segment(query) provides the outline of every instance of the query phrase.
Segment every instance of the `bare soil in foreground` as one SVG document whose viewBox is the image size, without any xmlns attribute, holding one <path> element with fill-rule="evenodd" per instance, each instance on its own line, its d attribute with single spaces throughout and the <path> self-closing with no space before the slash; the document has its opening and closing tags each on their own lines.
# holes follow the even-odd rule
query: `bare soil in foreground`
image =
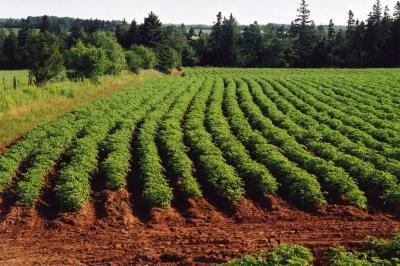
<svg viewBox="0 0 400 266">
<path fill-rule="evenodd" d="M 130 204 L 131 200 L 128 192 L 93 191 L 91 203 L 77 213 L 62 212 L 50 204 L 52 195 L 47 193 L 34 208 L 21 207 L 12 203 L 12 197 L 4 196 L 0 204 L 1 215 L 0 240 L 0 265 L 7 265 L 171 265 L 209 265 L 222 262 L 250 253 L 267 251 L 270 246 L 280 243 L 297 243 L 312 248 L 318 264 L 326 264 L 327 252 L 331 246 L 340 244 L 352 248 L 361 248 L 366 236 L 371 235 L 388 239 L 395 232 L 400 230 L 400 221 L 391 214 L 375 212 L 374 210 L 362 211 L 350 206 L 330 205 L 315 212 L 306 212 L 290 206 L 280 198 L 267 198 L 255 201 L 243 200 L 235 206 L 229 206 L 223 203 L 204 199 L 198 200 L 177 199 L 172 208 L 167 210 L 139 208 Z"/>
</svg>

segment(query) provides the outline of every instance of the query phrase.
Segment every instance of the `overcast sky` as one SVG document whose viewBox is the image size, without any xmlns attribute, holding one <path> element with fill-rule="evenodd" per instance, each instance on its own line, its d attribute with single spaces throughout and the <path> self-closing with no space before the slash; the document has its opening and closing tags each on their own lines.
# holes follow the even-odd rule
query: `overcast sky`
<svg viewBox="0 0 400 266">
<path fill-rule="evenodd" d="M 262 24 L 271 23 L 290 23 L 295 16 L 300 0 L 0 0 L 0 17 L 7 18 L 11 17 L 16 18 L 31 16 L 52 15 L 84 18 L 117 19 L 121 20 L 125 18 L 130 22 L 134 17 L 139 23 L 152 10 L 162 19 L 162 23 L 211 24 L 214 20 L 217 11 L 222 11 L 226 17 L 232 12 L 241 24 L 248 24 L 257 21 Z M 364 19 L 370 11 L 375 0 L 308 0 L 312 19 L 318 24 L 327 24 L 331 17 L 336 25 L 345 25 L 347 18 L 346 14 L 349 9 L 353 10 L 357 18 Z M 383 5 L 388 5 L 392 11 L 397 0 L 382 0 Z"/>
</svg>

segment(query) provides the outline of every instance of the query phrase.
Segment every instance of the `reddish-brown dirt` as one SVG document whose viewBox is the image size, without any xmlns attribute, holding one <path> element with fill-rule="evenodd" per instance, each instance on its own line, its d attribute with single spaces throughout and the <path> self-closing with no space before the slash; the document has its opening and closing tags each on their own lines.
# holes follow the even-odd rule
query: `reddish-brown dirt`
<svg viewBox="0 0 400 266">
<path fill-rule="evenodd" d="M 210 265 L 249 253 L 267 251 L 270 246 L 280 243 L 300 243 L 312 248 L 319 264 L 324 264 L 326 260 L 326 253 L 330 246 L 339 244 L 354 248 L 360 248 L 366 236 L 371 235 L 388 238 L 396 231 L 400 230 L 400 223 L 393 215 L 362 211 L 352 207 L 331 205 L 314 213 L 301 211 L 276 198 L 269 198 L 259 201 L 264 201 L 263 208 L 249 200 L 243 200 L 234 207 L 215 206 L 203 199 L 195 201 L 189 200 L 168 210 L 154 209 L 146 214 L 133 213 L 134 208 L 130 204 L 128 192 L 116 192 L 104 191 L 94 197 L 103 203 L 101 216 L 94 200 L 79 212 L 75 213 L 51 212 L 55 215 L 50 215 L 42 207 L 30 208 L 14 206 L 8 209 L 2 204 L 2 220 L 0 230 L 0 265 L 28 265 L 32 264 L 49 265 L 163 265 Z"/>
</svg>

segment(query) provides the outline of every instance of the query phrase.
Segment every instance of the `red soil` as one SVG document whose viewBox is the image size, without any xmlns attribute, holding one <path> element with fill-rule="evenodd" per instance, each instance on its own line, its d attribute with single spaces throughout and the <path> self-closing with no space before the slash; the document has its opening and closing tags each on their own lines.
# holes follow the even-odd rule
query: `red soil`
<svg viewBox="0 0 400 266">
<path fill-rule="evenodd" d="M 182 202 L 182 206 L 176 206 L 168 210 L 153 209 L 150 213 L 133 213 L 129 201 L 129 193 L 103 191 L 100 196 L 103 206 L 99 211 L 94 201 L 77 213 L 68 213 L 56 212 L 56 216 L 47 215 L 46 206 L 27 209 L 23 207 L 14 206 L 10 208 L 1 203 L 2 219 L 0 230 L 0 265 L 11 265 L 42 264 L 49 265 L 160 265 L 207 265 L 222 262 L 249 253 L 267 251 L 270 246 L 280 243 L 300 243 L 312 248 L 318 263 L 326 263 L 326 253 L 330 246 L 340 244 L 349 247 L 360 248 L 366 236 L 371 235 L 388 238 L 396 231 L 400 231 L 400 222 L 390 214 L 377 213 L 373 214 L 347 206 L 330 205 L 317 213 L 304 212 L 290 206 L 282 200 L 275 198 L 264 199 L 264 209 L 250 200 L 244 200 L 232 208 L 213 205 L 204 200 Z"/>
</svg>

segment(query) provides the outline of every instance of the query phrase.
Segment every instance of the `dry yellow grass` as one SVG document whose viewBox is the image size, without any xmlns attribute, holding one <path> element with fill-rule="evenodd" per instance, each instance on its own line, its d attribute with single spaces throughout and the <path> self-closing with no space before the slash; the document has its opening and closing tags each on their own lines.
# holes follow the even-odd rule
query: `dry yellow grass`
<svg viewBox="0 0 400 266">
<path fill-rule="evenodd" d="M 160 72 L 152 71 L 142 71 L 140 75 L 134 76 L 126 73 L 116 77 L 111 76 L 103 77 L 101 85 L 87 87 L 87 84 L 82 84 L 82 88 L 79 88 L 74 91 L 74 97 L 70 98 L 63 96 L 56 95 L 43 99 L 29 101 L 21 105 L 12 107 L 8 110 L 0 114 L 0 149 L 11 143 L 22 136 L 31 129 L 43 123 L 53 120 L 72 109 L 90 102 L 101 96 L 107 96 L 120 89 L 140 82 L 149 79 L 155 78 L 161 76 Z"/>
</svg>

